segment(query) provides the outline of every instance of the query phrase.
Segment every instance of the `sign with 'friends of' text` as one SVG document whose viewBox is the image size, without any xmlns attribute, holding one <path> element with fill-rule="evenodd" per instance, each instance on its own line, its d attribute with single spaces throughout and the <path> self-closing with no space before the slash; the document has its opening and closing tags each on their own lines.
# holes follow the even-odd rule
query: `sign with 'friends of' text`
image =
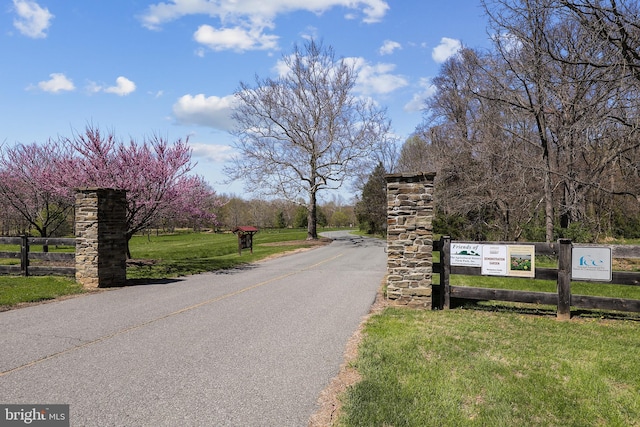
<svg viewBox="0 0 640 427">
<path fill-rule="evenodd" d="M 478 267 L 482 266 L 482 245 L 477 243 L 451 243 L 450 252 L 450 265 L 455 266 Z"/>
</svg>

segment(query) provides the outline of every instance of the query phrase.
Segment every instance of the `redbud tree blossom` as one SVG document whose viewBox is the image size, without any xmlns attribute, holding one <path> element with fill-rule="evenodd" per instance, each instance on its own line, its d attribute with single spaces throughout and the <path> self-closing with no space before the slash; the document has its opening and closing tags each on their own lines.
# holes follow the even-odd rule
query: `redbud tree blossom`
<svg viewBox="0 0 640 427">
<path fill-rule="evenodd" d="M 17 145 L 13 147 L 4 147 L 0 152 L 0 196 L 3 202 L 3 213 L 16 212 L 42 237 L 49 237 L 54 233 L 66 222 L 68 214 L 73 206 L 73 200 L 63 193 L 56 184 L 56 174 L 55 165 L 61 158 L 62 154 L 57 144 L 49 141 L 43 144 Z"/>
<path fill-rule="evenodd" d="M 161 137 L 156 136 L 144 139 L 141 143 L 131 140 L 125 143 L 118 139 L 111 133 L 104 134 L 97 128 L 87 127 L 83 133 L 44 144 L 20 145 L 0 151 L 0 193 L 43 237 L 54 231 L 74 204 L 75 192 L 78 188 L 93 187 L 122 189 L 127 191 L 126 219 L 127 223 L 126 239 L 128 243 L 134 234 L 160 222 L 164 218 L 199 226 L 215 223 L 216 219 L 212 211 L 219 203 L 216 194 L 201 177 L 189 174 L 193 167 L 188 141 L 180 139 L 172 143 Z M 127 257 L 131 255 L 127 247 Z"/>
<path fill-rule="evenodd" d="M 67 148 L 68 154 L 58 166 L 66 188 L 95 187 L 123 189 L 127 191 L 127 228 L 126 237 L 128 242 L 134 234 L 151 226 L 160 218 L 189 215 L 198 216 L 203 220 L 215 223 L 215 216 L 206 209 L 206 203 L 216 199 L 214 191 L 207 186 L 201 178 L 188 175 L 193 167 L 188 140 L 179 139 L 171 144 L 165 138 L 154 136 L 139 143 L 133 140 L 126 143 L 120 141 L 111 133 L 103 135 L 99 129 L 88 127 L 83 134 L 77 134 L 72 138 L 63 139 L 61 143 Z M 128 258 L 131 253 L 127 250 Z"/>
</svg>

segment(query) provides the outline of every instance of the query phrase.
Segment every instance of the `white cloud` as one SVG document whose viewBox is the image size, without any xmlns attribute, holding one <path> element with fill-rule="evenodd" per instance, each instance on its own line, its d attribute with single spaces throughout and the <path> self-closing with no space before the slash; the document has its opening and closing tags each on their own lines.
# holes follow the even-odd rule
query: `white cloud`
<svg viewBox="0 0 640 427">
<path fill-rule="evenodd" d="M 140 19 L 145 28 L 157 30 L 165 23 L 190 15 L 205 15 L 219 19 L 221 25 L 218 29 L 208 25 L 201 26 L 194 35 L 195 40 L 216 50 L 229 49 L 239 50 L 252 49 L 273 49 L 277 47 L 278 36 L 263 34 L 266 28 L 274 29 L 275 18 L 279 15 L 299 11 L 306 11 L 319 14 L 336 7 L 342 7 L 360 14 L 364 23 L 373 23 L 381 21 L 389 8 L 386 0 L 233 0 L 169 0 L 167 1 L 150 5 Z"/>
<path fill-rule="evenodd" d="M 462 45 L 460 40 L 443 37 L 439 45 L 434 48 L 432 52 L 432 57 L 436 63 L 443 63 L 450 57 L 455 54 L 461 49 Z"/>
<path fill-rule="evenodd" d="M 402 49 L 402 47 L 400 43 L 393 41 L 389 40 L 385 40 L 382 47 L 379 50 L 379 54 L 382 55 L 387 55 L 391 54 L 397 49 Z"/>
<path fill-rule="evenodd" d="M 135 83 L 123 76 L 119 76 L 116 80 L 116 85 L 105 88 L 104 92 L 108 93 L 112 93 L 121 96 L 125 96 L 135 91 L 136 87 Z"/>
<path fill-rule="evenodd" d="M 240 17 L 260 17 L 271 22 L 274 17 L 280 14 L 296 11 L 308 11 L 313 13 L 320 14 L 334 7 L 342 7 L 362 13 L 362 22 L 371 23 L 379 22 L 390 8 L 385 0 L 242 0 L 169 0 L 169 1 L 150 5 L 147 10 L 140 18 L 144 26 L 150 29 L 157 29 L 164 23 L 189 15 L 202 14 L 230 21 L 236 20 Z"/>
<path fill-rule="evenodd" d="M 13 0 L 13 4 L 17 15 L 17 17 L 13 22 L 15 27 L 24 35 L 33 38 L 44 38 L 47 36 L 46 31 L 51 25 L 51 21 L 54 17 L 47 8 L 43 8 L 34 1 L 24 0 Z"/>
<path fill-rule="evenodd" d="M 403 109 L 408 112 L 417 112 L 422 111 L 425 107 L 425 101 L 436 93 L 437 89 L 431 82 L 430 79 L 422 78 L 420 81 L 420 85 L 421 89 L 419 92 L 415 93 L 411 101 L 406 104 Z"/>
<path fill-rule="evenodd" d="M 100 93 L 98 92 L 112 93 L 120 96 L 124 96 L 128 95 L 136 90 L 136 86 L 134 82 L 123 76 L 119 76 L 116 80 L 116 85 L 112 86 L 106 87 L 95 82 L 90 81 L 86 87 L 87 92 L 92 93 Z"/>
<path fill-rule="evenodd" d="M 173 107 L 173 112 L 177 121 L 182 124 L 192 124 L 210 127 L 226 131 L 233 129 L 233 122 L 231 118 L 231 113 L 236 99 L 233 95 L 222 97 L 213 96 L 205 97 L 204 93 L 193 96 L 189 94 L 180 97 Z"/>
<path fill-rule="evenodd" d="M 352 62 L 358 74 L 355 90 L 366 95 L 383 94 L 387 94 L 408 85 L 407 79 L 403 76 L 391 73 L 395 68 L 395 64 L 382 63 L 371 65 L 363 58 L 347 58 L 344 60 Z"/>
<path fill-rule="evenodd" d="M 358 75 L 354 91 L 366 96 L 377 95 L 384 95 L 408 85 L 408 81 L 404 76 L 392 73 L 396 66 L 388 63 L 370 64 L 363 57 L 349 57 L 344 59 L 347 65 L 352 66 Z M 283 60 L 279 60 L 274 67 L 274 71 L 281 77 L 291 73 L 291 69 L 286 64 Z"/>
<path fill-rule="evenodd" d="M 366 5 L 363 10 L 365 17 L 363 18 L 363 22 L 368 23 L 373 23 L 380 22 L 386 13 L 389 8 L 388 4 L 384 1 L 380 0 L 371 0 L 367 1 L 362 1 L 358 3 Z M 339 3 L 353 4 L 357 5 L 359 4 L 354 2 L 348 1 L 344 1 Z"/>
<path fill-rule="evenodd" d="M 190 142 L 189 145 L 192 149 L 192 152 L 195 157 L 202 158 L 206 160 L 219 163 L 223 163 L 232 159 L 234 155 L 234 151 L 232 147 L 227 145 L 210 144 L 202 143 L 194 143 Z"/>
<path fill-rule="evenodd" d="M 51 93 L 56 93 L 66 91 L 72 91 L 76 89 L 72 81 L 66 77 L 63 73 L 52 73 L 49 80 L 40 82 L 36 85 L 40 90 Z"/>
<path fill-rule="evenodd" d="M 504 51 L 511 53 L 516 53 L 521 50 L 523 45 L 521 40 L 517 36 L 512 33 L 506 33 L 498 34 L 493 37 L 494 41 L 498 43 Z"/>
<path fill-rule="evenodd" d="M 228 50 L 244 51 L 247 50 L 267 50 L 276 48 L 278 37 L 273 35 L 269 35 L 263 34 L 262 29 L 255 28 L 247 29 L 239 27 L 217 29 L 209 25 L 203 25 L 198 28 L 193 37 L 197 42 L 206 46 L 215 51 Z"/>
<path fill-rule="evenodd" d="M 304 32 L 305 33 L 301 33 L 301 37 L 306 40 L 312 40 L 319 39 L 318 32 L 318 28 L 313 26 L 307 26 L 307 27 Z"/>
</svg>

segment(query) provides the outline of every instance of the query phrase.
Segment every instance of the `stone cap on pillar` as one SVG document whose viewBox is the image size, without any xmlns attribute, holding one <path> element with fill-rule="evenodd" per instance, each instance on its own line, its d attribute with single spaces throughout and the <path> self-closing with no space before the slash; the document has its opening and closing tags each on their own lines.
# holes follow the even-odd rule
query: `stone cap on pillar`
<svg viewBox="0 0 640 427">
<path fill-rule="evenodd" d="M 437 174 L 434 172 L 422 172 L 418 173 L 409 173 L 389 174 L 385 175 L 386 182 L 418 182 L 426 180 L 433 180 Z"/>
</svg>

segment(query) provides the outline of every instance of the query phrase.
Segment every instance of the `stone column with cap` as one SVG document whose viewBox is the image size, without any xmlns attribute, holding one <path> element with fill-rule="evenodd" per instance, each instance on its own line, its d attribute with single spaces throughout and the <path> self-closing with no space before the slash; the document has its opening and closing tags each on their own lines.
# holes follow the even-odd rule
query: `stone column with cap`
<svg viewBox="0 0 640 427">
<path fill-rule="evenodd" d="M 433 239 L 433 231 L 432 224 L 434 211 L 433 198 L 435 173 L 422 173 L 420 174 L 394 174 L 386 175 L 388 216 L 387 225 L 387 297 L 395 303 L 412 307 L 432 309 Z"/>
</svg>

